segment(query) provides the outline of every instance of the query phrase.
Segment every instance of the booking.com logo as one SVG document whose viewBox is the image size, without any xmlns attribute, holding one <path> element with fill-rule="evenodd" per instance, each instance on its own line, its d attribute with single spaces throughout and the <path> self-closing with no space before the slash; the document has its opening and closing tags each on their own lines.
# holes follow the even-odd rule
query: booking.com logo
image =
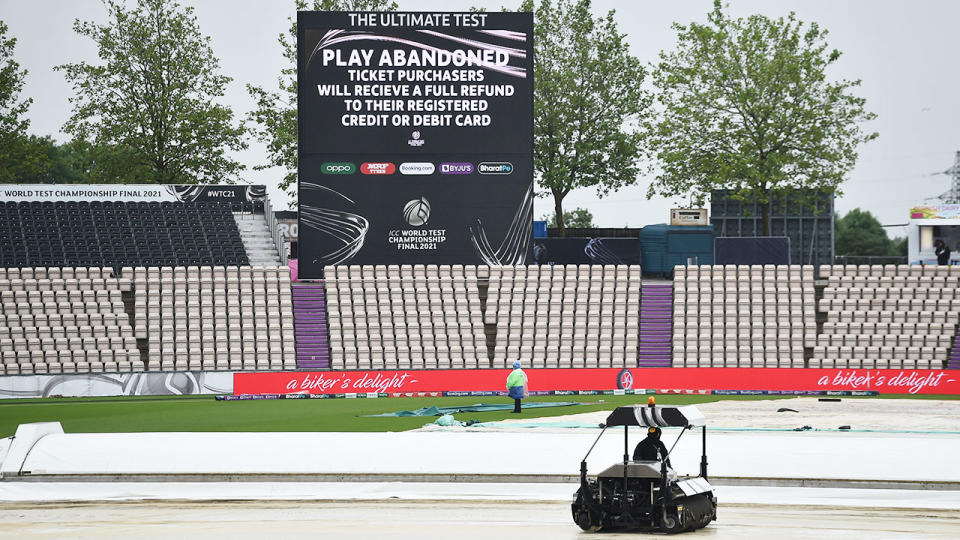
<svg viewBox="0 0 960 540">
<path fill-rule="evenodd" d="M 334 175 L 345 175 L 354 174 L 356 170 L 355 164 L 350 162 L 325 162 L 321 164 L 321 171 L 323 174 Z"/>
</svg>

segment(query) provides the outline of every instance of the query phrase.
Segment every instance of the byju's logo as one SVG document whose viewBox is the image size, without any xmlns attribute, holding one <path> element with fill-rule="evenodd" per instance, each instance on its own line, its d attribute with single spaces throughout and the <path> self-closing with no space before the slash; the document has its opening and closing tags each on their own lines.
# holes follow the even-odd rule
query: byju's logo
<svg viewBox="0 0 960 540">
<path fill-rule="evenodd" d="M 491 175 L 510 175 L 513 171 L 513 165 L 508 162 L 483 162 L 478 165 L 478 171 L 480 174 Z"/>
<path fill-rule="evenodd" d="M 409 146 L 418 147 L 423 146 L 425 141 L 421 139 L 421 133 L 418 131 L 413 131 L 411 135 L 412 138 L 408 141 Z"/>
<path fill-rule="evenodd" d="M 325 162 L 321 164 L 321 171 L 323 174 L 334 175 L 345 175 L 354 174 L 356 171 L 356 167 L 354 163 L 348 162 Z"/>
<path fill-rule="evenodd" d="M 474 168 L 471 163 L 459 162 L 440 163 L 440 174 L 470 174 L 474 172 Z"/>
<path fill-rule="evenodd" d="M 406 203 L 403 210 L 403 215 L 404 219 L 409 225 L 417 227 L 426 224 L 430 216 L 431 207 L 429 201 L 422 196 L 418 199 L 412 200 Z"/>
<path fill-rule="evenodd" d="M 360 170 L 362 174 L 369 175 L 387 175 L 394 174 L 396 168 L 393 163 L 368 163 L 370 162 L 361 164 Z"/>
<path fill-rule="evenodd" d="M 435 167 L 433 163 L 425 162 L 405 162 L 400 165 L 399 169 L 401 174 L 406 175 L 432 175 L 435 171 Z"/>
</svg>

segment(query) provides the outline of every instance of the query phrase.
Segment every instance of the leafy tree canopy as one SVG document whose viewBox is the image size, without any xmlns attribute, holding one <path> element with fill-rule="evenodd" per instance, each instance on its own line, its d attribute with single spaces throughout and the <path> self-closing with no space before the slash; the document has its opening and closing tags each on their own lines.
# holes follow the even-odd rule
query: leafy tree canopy
<svg viewBox="0 0 960 540">
<path fill-rule="evenodd" d="M 14 49 L 16 45 L 16 38 L 7 38 L 8 26 L 0 20 L 0 183 L 18 182 L 24 171 L 32 171 L 39 163 L 40 157 L 27 135 L 29 120 L 24 117 L 33 99 L 21 99 L 20 94 L 22 90 L 27 72 L 14 59 Z"/>
<path fill-rule="evenodd" d="M 648 196 L 689 197 L 698 205 L 715 189 L 731 189 L 739 200 L 761 203 L 765 234 L 769 234 L 768 206 L 771 190 L 779 188 L 812 189 L 838 193 L 841 182 L 856 162 L 859 144 L 872 140 L 878 134 L 861 130 L 860 124 L 876 117 L 865 110 L 865 99 L 851 93 L 860 84 L 860 80 L 829 81 L 826 70 L 841 57 L 840 51 L 827 47 L 827 31 L 815 23 L 804 24 L 794 14 L 774 19 L 759 14 L 731 20 L 717 0 L 706 24 L 673 25 L 678 34 L 678 46 L 673 52 L 663 52 L 651 75 L 656 91 L 657 116 L 646 125 L 646 146 L 650 151 L 656 177 L 649 187 Z"/>
<path fill-rule="evenodd" d="M 289 29 L 278 37 L 286 64 L 281 70 L 278 80 L 278 91 L 270 91 L 254 85 L 247 85 L 247 91 L 256 102 L 256 109 L 248 114 L 247 120 L 255 137 L 267 146 L 268 162 L 254 167 L 257 171 L 279 166 L 286 171 L 278 187 L 291 195 L 291 200 L 296 200 L 297 188 L 297 30 L 295 17 L 289 19 Z M 295 0 L 296 11 L 310 9 L 317 11 L 395 11 L 398 6 L 393 0 L 315 0 L 310 4 L 304 0 Z"/>
<path fill-rule="evenodd" d="M 596 227 L 593 221 L 593 214 L 587 209 L 578 207 L 571 211 L 565 211 L 563 217 L 563 221 L 566 227 L 573 228 L 592 228 Z M 542 219 L 547 221 L 549 228 L 557 228 L 556 213 L 551 213 L 543 216 Z"/>
<path fill-rule="evenodd" d="M 887 256 L 902 255 L 906 255 L 906 239 L 899 238 L 894 241 L 890 239 L 881 224 L 871 212 L 855 208 L 841 218 L 835 220 L 835 255 L 840 256 Z"/>
<path fill-rule="evenodd" d="M 542 0 L 535 6 L 534 0 L 525 0 L 518 11 L 534 12 L 534 102 L 535 149 L 534 168 L 540 187 L 553 196 L 559 234 L 563 237 L 566 225 L 562 203 L 565 196 L 576 188 L 595 187 L 601 196 L 636 182 L 641 141 L 637 123 L 651 101 L 641 88 L 646 72 L 640 61 L 631 54 L 623 33 L 619 33 L 612 10 L 602 17 L 593 17 L 590 0 Z"/>
<path fill-rule="evenodd" d="M 896 237 L 891 240 L 891 255 L 895 256 L 906 257 L 908 256 L 908 237 Z"/>
<path fill-rule="evenodd" d="M 75 151 L 72 144 L 62 145 L 57 145 L 53 139 L 49 137 L 28 136 L 20 141 L 23 146 L 30 149 L 27 153 L 34 158 L 20 163 L 16 170 L 16 178 L 12 181 L 18 183 L 85 183 L 86 179 L 82 169 L 82 155 Z"/>
<path fill-rule="evenodd" d="M 235 122 L 231 108 L 217 104 L 232 78 L 219 74 L 219 61 L 214 54 L 208 37 L 201 33 L 191 7 L 184 8 L 172 0 L 138 0 L 133 8 L 118 0 L 105 0 L 109 21 L 103 25 L 76 20 L 73 30 L 97 43 L 101 64 L 94 65 L 83 62 L 58 66 L 73 89 L 73 111 L 63 130 L 93 148 L 100 171 L 118 176 L 100 179 L 109 182 L 206 183 L 233 182 L 244 167 L 229 154 L 247 147 L 242 126 Z"/>
</svg>

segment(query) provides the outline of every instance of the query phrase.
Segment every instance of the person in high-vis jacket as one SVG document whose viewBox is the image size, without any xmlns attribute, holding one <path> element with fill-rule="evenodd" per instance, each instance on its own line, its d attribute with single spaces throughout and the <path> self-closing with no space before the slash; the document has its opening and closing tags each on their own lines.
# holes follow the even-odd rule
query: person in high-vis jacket
<svg viewBox="0 0 960 540">
<path fill-rule="evenodd" d="M 641 441 L 636 447 L 633 456 L 633 461 L 665 461 L 667 466 L 672 468 L 668 455 L 668 450 L 660 439 L 661 435 L 661 429 L 657 427 L 650 427 L 646 438 Z"/>
<path fill-rule="evenodd" d="M 527 376 L 521 368 L 521 362 L 517 360 L 513 362 L 513 370 L 509 375 L 507 379 L 506 385 L 509 397 L 513 398 L 515 402 L 513 413 L 521 413 L 521 400 L 528 396 L 528 383 Z"/>
</svg>

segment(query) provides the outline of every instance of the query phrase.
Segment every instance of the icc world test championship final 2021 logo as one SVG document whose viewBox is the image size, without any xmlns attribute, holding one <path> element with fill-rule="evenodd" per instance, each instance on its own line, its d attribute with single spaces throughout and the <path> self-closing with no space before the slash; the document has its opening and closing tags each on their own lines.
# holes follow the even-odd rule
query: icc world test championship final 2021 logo
<svg viewBox="0 0 960 540">
<path fill-rule="evenodd" d="M 426 224 L 430 216 L 431 207 L 429 201 L 422 196 L 418 199 L 412 200 L 406 203 L 403 210 L 403 216 L 405 221 L 411 226 L 418 227 Z"/>
</svg>

